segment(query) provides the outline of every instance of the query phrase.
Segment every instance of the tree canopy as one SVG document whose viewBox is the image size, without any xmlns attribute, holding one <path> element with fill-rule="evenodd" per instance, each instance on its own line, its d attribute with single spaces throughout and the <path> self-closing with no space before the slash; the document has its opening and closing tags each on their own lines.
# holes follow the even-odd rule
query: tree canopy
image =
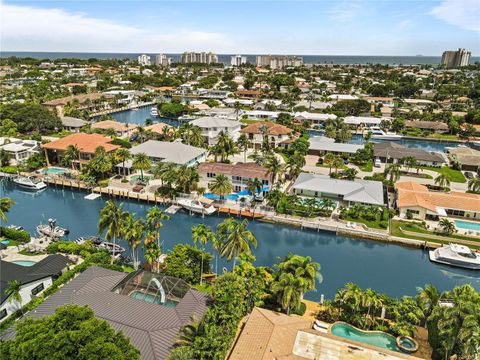
<svg viewBox="0 0 480 360">
<path fill-rule="evenodd" d="M 7 104 L 0 106 L 0 119 L 10 119 L 16 124 L 19 132 L 24 133 L 37 132 L 44 134 L 54 131 L 62 126 L 60 119 L 52 112 L 41 105 L 35 104 L 23 104 L 16 103 L 12 104 Z"/>
</svg>

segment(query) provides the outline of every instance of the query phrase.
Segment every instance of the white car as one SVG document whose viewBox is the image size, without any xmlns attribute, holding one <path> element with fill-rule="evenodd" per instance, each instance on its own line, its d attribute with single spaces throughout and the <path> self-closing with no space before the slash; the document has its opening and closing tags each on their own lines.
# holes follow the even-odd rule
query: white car
<svg viewBox="0 0 480 360">
<path fill-rule="evenodd" d="M 381 167 L 381 160 L 378 158 L 376 158 L 374 162 L 374 166 L 377 167 Z"/>
</svg>

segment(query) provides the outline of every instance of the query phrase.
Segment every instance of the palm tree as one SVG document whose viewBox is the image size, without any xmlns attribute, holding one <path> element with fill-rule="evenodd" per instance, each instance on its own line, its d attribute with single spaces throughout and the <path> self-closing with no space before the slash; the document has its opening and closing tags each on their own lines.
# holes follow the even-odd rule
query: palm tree
<svg viewBox="0 0 480 360">
<path fill-rule="evenodd" d="M 22 311 L 21 312 L 23 316 L 22 302 L 22 299 L 20 291 L 21 291 L 21 283 L 16 280 L 12 280 L 7 282 L 7 287 L 5 290 L 5 295 L 7 295 L 8 301 L 9 303 L 14 304 L 18 304 L 18 308 Z"/>
<path fill-rule="evenodd" d="M 239 119 L 239 116 L 241 112 L 242 108 L 242 106 L 240 102 L 236 101 L 234 104 L 233 109 L 234 107 L 234 112 L 236 116 L 236 121 L 240 120 Z"/>
<path fill-rule="evenodd" d="M 64 156 L 70 159 L 71 159 L 71 163 L 72 169 L 73 171 L 75 169 L 73 160 L 80 160 L 80 152 L 79 148 L 75 145 L 68 145 L 65 151 Z"/>
<path fill-rule="evenodd" d="M 375 291 L 374 291 L 370 289 L 366 289 L 364 295 L 363 293 L 362 303 L 361 305 L 368 308 L 366 316 L 366 323 L 370 323 L 368 319 L 369 319 L 371 309 L 379 308 L 383 305 L 381 300 Z"/>
<path fill-rule="evenodd" d="M 451 221 L 446 218 L 442 218 L 439 222 L 439 224 L 443 231 L 447 234 L 452 234 L 455 232 L 456 228 L 453 222 Z"/>
<path fill-rule="evenodd" d="M 147 245 L 151 242 L 157 241 L 156 242 L 159 248 L 161 247 L 160 240 L 160 230 L 163 226 L 162 220 L 169 220 L 170 216 L 159 209 L 159 208 L 155 206 L 150 208 L 147 212 L 146 217 L 146 224 L 149 236 L 148 242 L 146 238 Z"/>
<path fill-rule="evenodd" d="M 309 111 L 311 111 L 312 103 L 313 102 L 316 100 L 316 97 L 314 93 L 312 92 L 308 93 L 305 97 L 305 99 L 309 104 Z"/>
<path fill-rule="evenodd" d="M 154 242 L 152 243 L 146 247 L 144 254 L 145 259 L 150 268 L 153 272 L 157 272 L 158 270 L 158 260 L 159 258 L 162 254 L 161 249 L 158 245 L 158 244 Z"/>
<path fill-rule="evenodd" d="M 401 159 L 402 164 L 403 163 L 407 170 L 407 174 L 408 173 L 410 169 L 415 168 L 417 165 L 417 160 L 415 157 L 411 156 L 408 156 Z"/>
<path fill-rule="evenodd" d="M 480 178 L 478 177 L 474 177 L 468 181 L 468 189 L 471 191 L 476 192 L 480 192 Z"/>
<path fill-rule="evenodd" d="M 233 155 L 238 152 L 236 145 L 232 138 L 228 134 L 223 131 L 220 131 L 217 136 L 217 142 L 214 146 L 215 149 L 213 151 L 214 154 L 219 154 L 221 157 L 221 162 L 225 162 L 229 156 Z"/>
<path fill-rule="evenodd" d="M 190 324 L 185 325 L 181 330 L 180 334 L 177 339 L 176 344 L 183 346 L 192 346 L 196 338 L 204 334 L 204 330 L 203 323 L 197 320 L 195 316 L 192 316 Z"/>
<path fill-rule="evenodd" d="M 202 246 L 201 266 L 200 279 L 200 285 L 203 281 L 203 259 L 204 245 L 210 242 L 213 245 L 215 245 L 217 239 L 215 234 L 213 230 L 209 227 L 203 224 L 200 224 L 192 227 L 192 238 L 195 245 L 198 241 Z"/>
<path fill-rule="evenodd" d="M 331 174 L 332 167 L 336 157 L 333 153 L 329 152 L 324 156 L 323 161 L 323 163 L 327 165 L 329 165 L 329 174 Z"/>
<path fill-rule="evenodd" d="M 273 155 L 269 156 L 266 160 L 265 167 L 267 170 L 266 175 L 270 175 L 271 177 L 271 181 L 272 187 L 275 182 L 277 176 L 281 174 L 283 171 L 283 166 L 277 156 Z"/>
<path fill-rule="evenodd" d="M 248 223 L 247 219 L 238 222 L 231 218 L 228 218 L 217 226 L 217 233 L 221 246 L 221 251 L 220 253 L 221 257 L 226 257 L 227 261 L 230 261 L 233 257 L 233 272 L 235 269 L 236 257 L 241 254 L 251 254 L 251 246 L 257 248 L 257 240 L 253 233 L 247 229 Z"/>
<path fill-rule="evenodd" d="M 347 168 L 344 173 L 344 177 L 348 180 L 354 180 L 358 172 L 356 169 L 352 168 Z"/>
<path fill-rule="evenodd" d="M 325 210 L 335 209 L 337 205 L 335 201 L 331 199 L 325 198 L 321 201 L 320 209 Z"/>
<path fill-rule="evenodd" d="M 211 192 L 215 194 L 220 196 L 220 199 L 223 199 L 223 196 L 230 194 L 232 191 L 232 185 L 228 178 L 224 175 L 222 174 L 218 174 L 209 185 L 209 188 Z"/>
<path fill-rule="evenodd" d="M 353 315 L 359 310 L 362 303 L 363 292 L 356 284 L 352 283 L 346 283 L 345 288 L 338 291 L 335 297 L 335 301 L 339 303 L 343 304 L 349 307 L 353 310 Z"/>
<path fill-rule="evenodd" d="M 417 302 L 422 310 L 424 316 L 425 322 L 425 326 L 427 325 L 428 319 L 432 313 L 435 307 L 437 306 L 440 299 L 440 294 L 435 286 L 428 284 L 424 288 L 418 287 L 417 290 L 418 294 L 417 295 Z"/>
<path fill-rule="evenodd" d="M 434 179 L 434 183 L 439 186 L 444 188 L 450 186 L 450 181 L 447 175 L 442 173 L 441 173 Z"/>
<path fill-rule="evenodd" d="M 100 210 L 98 226 L 99 234 L 101 234 L 106 230 L 105 238 L 109 241 L 113 241 L 114 246 L 116 242 L 116 238 L 121 236 L 122 232 L 122 225 L 127 213 L 122 210 L 122 205 L 117 206 L 112 200 L 108 200 L 103 208 Z M 112 255 L 111 262 L 112 265 L 115 256 L 115 245 L 114 248 Z"/>
<path fill-rule="evenodd" d="M 15 203 L 16 202 L 9 198 L 0 198 L 0 219 L 1 217 L 2 221 L 7 222 L 7 219 L 6 214 Z"/>
<path fill-rule="evenodd" d="M 394 164 L 391 164 L 385 168 L 385 176 L 389 176 L 389 180 L 393 183 L 397 182 L 400 178 L 401 172 L 401 165 L 397 163 L 392 163 Z"/>
<path fill-rule="evenodd" d="M 118 159 L 118 160 L 122 162 L 123 175 L 123 179 L 125 179 L 126 175 L 125 162 L 130 159 L 131 159 L 131 155 L 128 149 L 122 148 L 121 148 L 116 151 L 116 156 Z"/>
<path fill-rule="evenodd" d="M 246 163 L 246 154 L 248 149 L 251 144 L 251 143 L 246 134 L 242 133 L 237 140 L 237 146 L 244 154 L 244 163 Z"/>
<path fill-rule="evenodd" d="M 260 194 L 262 190 L 263 186 L 263 183 L 257 178 L 253 178 L 255 179 L 250 179 L 248 180 L 246 188 L 249 193 L 253 195 L 255 195 L 256 192 Z"/>
<path fill-rule="evenodd" d="M 335 169 L 335 172 L 338 172 L 338 169 L 344 166 L 344 162 L 342 158 L 338 156 L 336 156 L 332 163 L 332 165 Z"/>
<path fill-rule="evenodd" d="M 127 212 L 123 220 L 121 234 L 125 241 L 130 245 L 132 257 L 133 264 L 135 269 L 139 268 L 138 267 L 138 262 L 137 249 L 140 244 L 142 239 L 145 232 L 145 226 L 141 219 L 136 219 L 135 216 Z"/>
<path fill-rule="evenodd" d="M 280 272 L 287 272 L 293 275 L 297 278 L 302 278 L 304 286 L 302 289 L 300 296 L 302 301 L 304 294 L 308 291 L 315 290 L 315 286 L 316 280 L 322 283 L 322 276 L 319 271 L 320 269 L 320 263 L 314 262 L 310 256 L 306 256 L 294 255 L 289 253 L 286 257 L 278 266 Z"/>
<path fill-rule="evenodd" d="M 289 157 L 288 158 L 286 164 L 286 169 L 291 180 L 297 177 L 301 172 L 306 163 L 305 158 L 301 153 L 297 152 L 296 152 Z"/>
<path fill-rule="evenodd" d="M 273 282 L 270 287 L 271 292 L 275 295 L 277 301 L 284 311 L 289 314 L 291 308 L 295 309 L 298 308 L 301 302 L 301 296 L 302 290 L 305 286 L 304 281 L 300 278 L 296 278 L 293 274 L 289 273 L 281 273 L 278 279 Z"/>
<path fill-rule="evenodd" d="M 141 179 L 143 183 L 144 177 L 144 171 L 147 171 L 151 169 L 151 163 L 149 158 L 147 154 L 142 152 L 134 155 L 132 163 L 132 168 L 135 170 L 140 170 L 141 174 Z"/>
<path fill-rule="evenodd" d="M 139 143 L 143 143 L 144 141 L 146 129 L 142 126 L 138 126 L 136 129 L 136 133 L 138 134 L 139 139 Z"/>
</svg>

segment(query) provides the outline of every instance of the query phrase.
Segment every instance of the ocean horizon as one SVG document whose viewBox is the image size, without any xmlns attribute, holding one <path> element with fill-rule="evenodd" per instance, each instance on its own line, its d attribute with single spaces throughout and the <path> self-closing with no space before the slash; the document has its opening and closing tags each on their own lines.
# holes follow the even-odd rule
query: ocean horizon
<svg viewBox="0 0 480 360">
<path fill-rule="evenodd" d="M 335 64 L 339 65 L 356 64 L 371 64 L 394 65 L 436 65 L 441 63 L 441 56 L 424 56 L 420 55 L 414 56 L 359 55 L 303 55 L 299 54 L 295 56 L 302 56 L 305 64 Z M 0 51 L 0 57 L 4 58 L 13 56 L 20 57 L 29 57 L 39 59 L 53 60 L 57 59 L 68 58 L 88 59 L 92 58 L 103 59 L 129 59 L 133 60 L 138 57 L 139 53 L 107 53 L 85 52 L 38 52 L 16 51 Z M 229 65 L 231 56 L 237 54 L 217 54 L 220 63 Z M 243 54 L 250 63 L 255 63 L 255 57 L 262 54 Z M 180 61 L 181 54 L 178 53 L 165 54 L 174 61 Z M 480 57 L 471 57 L 470 64 L 480 61 Z M 149 53 L 153 62 L 156 54 Z"/>
</svg>

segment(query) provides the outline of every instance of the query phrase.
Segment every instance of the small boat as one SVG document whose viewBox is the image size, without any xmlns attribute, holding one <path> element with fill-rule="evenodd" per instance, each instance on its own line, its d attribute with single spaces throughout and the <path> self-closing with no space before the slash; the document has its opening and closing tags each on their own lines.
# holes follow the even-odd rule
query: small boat
<svg viewBox="0 0 480 360">
<path fill-rule="evenodd" d="M 99 246 L 103 241 L 101 237 L 97 236 L 87 236 L 85 237 L 79 237 L 78 239 L 74 240 L 74 243 L 81 245 L 88 241 L 91 241 L 94 246 Z"/>
<path fill-rule="evenodd" d="M 159 113 L 158 115 L 158 111 L 157 108 L 153 107 L 152 107 L 150 111 L 150 115 L 156 117 L 158 117 Z"/>
<path fill-rule="evenodd" d="M 120 245 L 109 242 L 104 242 L 106 241 L 102 242 L 98 245 L 99 250 L 100 249 L 106 249 L 109 253 L 113 255 L 117 254 L 119 255 L 125 252 L 125 248 L 121 247 Z"/>
<path fill-rule="evenodd" d="M 371 132 L 371 139 L 384 140 L 399 140 L 403 138 L 404 137 L 393 132 L 385 132 L 381 129 L 378 127 L 371 127 L 368 132 Z"/>
<path fill-rule="evenodd" d="M 205 215 L 209 215 L 213 214 L 216 210 L 217 209 L 213 206 L 205 207 L 199 200 L 185 199 L 181 199 L 177 201 L 179 205 L 183 207 L 185 209 L 191 212 L 200 214 Z"/>
<path fill-rule="evenodd" d="M 42 181 L 37 179 L 33 176 L 28 177 L 18 176 L 13 179 L 13 182 L 18 185 L 24 188 L 35 190 L 40 190 L 45 188 L 48 186 Z"/>
<path fill-rule="evenodd" d="M 69 234 L 70 232 L 68 229 L 60 227 L 56 225 L 56 220 L 51 218 L 48 220 L 48 224 L 42 224 L 38 225 L 36 229 L 39 234 L 50 237 L 51 238 L 59 238 Z"/>
<path fill-rule="evenodd" d="M 180 116 L 178 119 L 179 122 L 188 122 L 196 119 L 196 117 L 188 115 L 182 115 L 184 116 Z"/>
<path fill-rule="evenodd" d="M 473 251 L 468 247 L 463 245 L 454 244 L 450 244 L 433 250 L 429 250 L 429 257 L 432 262 L 435 262 L 463 268 L 476 270 L 480 270 L 480 254 Z"/>
<path fill-rule="evenodd" d="M 6 227 L 9 229 L 16 230 L 18 231 L 23 230 L 25 229 L 22 226 L 10 225 Z"/>
</svg>

